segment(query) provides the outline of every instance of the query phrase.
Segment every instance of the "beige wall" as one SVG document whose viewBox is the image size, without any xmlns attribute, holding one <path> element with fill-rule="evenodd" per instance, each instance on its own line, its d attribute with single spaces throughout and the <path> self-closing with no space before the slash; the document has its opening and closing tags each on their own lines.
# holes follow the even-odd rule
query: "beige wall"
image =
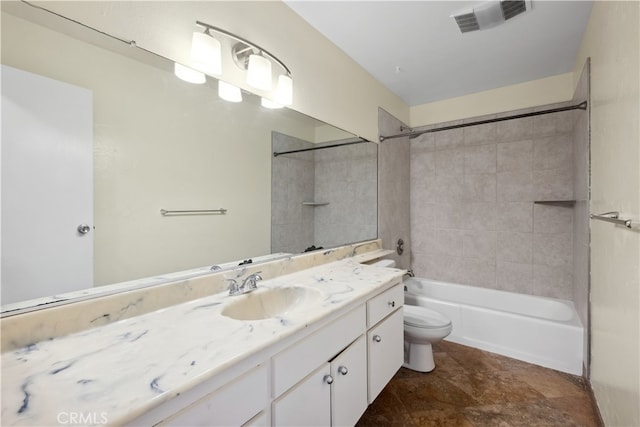
<svg viewBox="0 0 640 427">
<path fill-rule="evenodd" d="M 496 113 L 511 111 L 571 100 L 573 93 L 573 73 L 566 73 L 555 76 L 468 95 L 416 106 L 410 108 L 410 126 L 415 127 Z"/>
<path fill-rule="evenodd" d="M 591 213 L 619 210 L 622 216 L 636 219 L 640 218 L 640 172 L 639 95 L 640 76 L 639 53 L 640 2 L 596 1 L 594 6 L 575 66 L 576 82 L 587 57 L 591 57 Z M 598 405 L 606 425 L 617 426 L 640 425 L 640 232 L 628 230 L 608 223 L 591 220 L 591 381 Z"/>
<path fill-rule="evenodd" d="M 189 54 L 192 32 L 196 30 L 195 21 L 199 20 L 235 33 L 264 47 L 282 60 L 291 69 L 294 81 L 294 99 L 292 108 L 373 141 L 377 141 L 378 127 L 378 105 L 405 122 L 409 120 L 409 110 L 402 100 L 385 88 L 355 62 L 280 1 L 217 1 L 195 2 L 169 1 L 128 2 L 37 2 L 45 7 L 99 29 L 127 39 L 134 39 L 138 45 L 176 61 L 186 62 Z M 223 58 L 223 79 L 247 89 L 243 76 L 229 58 Z"/>
</svg>

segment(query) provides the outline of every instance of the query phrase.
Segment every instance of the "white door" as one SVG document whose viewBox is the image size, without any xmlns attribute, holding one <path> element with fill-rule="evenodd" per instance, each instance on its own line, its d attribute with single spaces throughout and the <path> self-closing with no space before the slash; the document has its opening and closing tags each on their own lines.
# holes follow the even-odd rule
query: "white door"
<svg viewBox="0 0 640 427">
<path fill-rule="evenodd" d="M 81 289 L 93 286 L 93 127 L 92 94 L 89 90 L 2 65 L 1 192 L 1 302 L 4 304 Z M 84 228 L 85 234 L 79 231 L 80 225 L 88 225 Z"/>
</svg>

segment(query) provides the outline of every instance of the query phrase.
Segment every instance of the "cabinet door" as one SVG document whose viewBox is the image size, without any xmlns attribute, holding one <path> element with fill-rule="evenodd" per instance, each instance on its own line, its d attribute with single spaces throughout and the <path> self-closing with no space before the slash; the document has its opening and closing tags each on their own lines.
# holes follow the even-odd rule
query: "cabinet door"
<svg viewBox="0 0 640 427">
<path fill-rule="evenodd" d="M 392 314 L 373 328 L 367 332 L 368 348 L 368 402 L 372 403 L 377 396 L 391 379 L 402 365 L 404 358 L 404 340 L 403 317 L 403 310 L 399 309 Z"/>
<path fill-rule="evenodd" d="M 336 426 L 354 426 L 367 407 L 367 371 L 366 342 L 363 335 L 331 362 L 331 374 L 334 380 L 331 392 L 331 425 Z"/>
<path fill-rule="evenodd" d="M 330 373 L 330 363 L 325 363 L 318 369 L 312 373 L 275 401 L 272 408 L 273 420 L 273 426 L 329 426 L 331 421 L 330 416 L 330 409 L 331 380 L 328 380 Z"/>
</svg>

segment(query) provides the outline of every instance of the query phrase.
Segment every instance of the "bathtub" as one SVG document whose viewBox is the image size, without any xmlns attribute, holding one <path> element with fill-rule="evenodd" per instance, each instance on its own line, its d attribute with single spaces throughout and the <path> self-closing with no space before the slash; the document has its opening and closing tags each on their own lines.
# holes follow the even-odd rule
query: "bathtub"
<svg viewBox="0 0 640 427">
<path fill-rule="evenodd" d="M 453 326 L 452 332 L 445 340 L 477 348 L 576 375 L 583 375 L 583 327 L 571 301 L 527 295 L 477 287 L 442 282 L 419 278 L 408 278 L 404 283 L 406 287 L 405 304 L 422 306 L 438 311 L 451 319 Z"/>
</svg>

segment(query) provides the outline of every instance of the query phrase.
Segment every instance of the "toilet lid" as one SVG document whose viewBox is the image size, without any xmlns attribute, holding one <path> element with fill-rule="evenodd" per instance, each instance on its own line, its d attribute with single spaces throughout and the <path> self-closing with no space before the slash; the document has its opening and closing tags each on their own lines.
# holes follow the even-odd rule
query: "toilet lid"
<svg viewBox="0 0 640 427">
<path fill-rule="evenodd" d="M 451 324 L 451 321 L 443 315 L 433 310 L 418 306 L 404 305 L 404 323 L 408 325 L 424 328 L 440 328 L 445 327 Z"/>
</svg>

